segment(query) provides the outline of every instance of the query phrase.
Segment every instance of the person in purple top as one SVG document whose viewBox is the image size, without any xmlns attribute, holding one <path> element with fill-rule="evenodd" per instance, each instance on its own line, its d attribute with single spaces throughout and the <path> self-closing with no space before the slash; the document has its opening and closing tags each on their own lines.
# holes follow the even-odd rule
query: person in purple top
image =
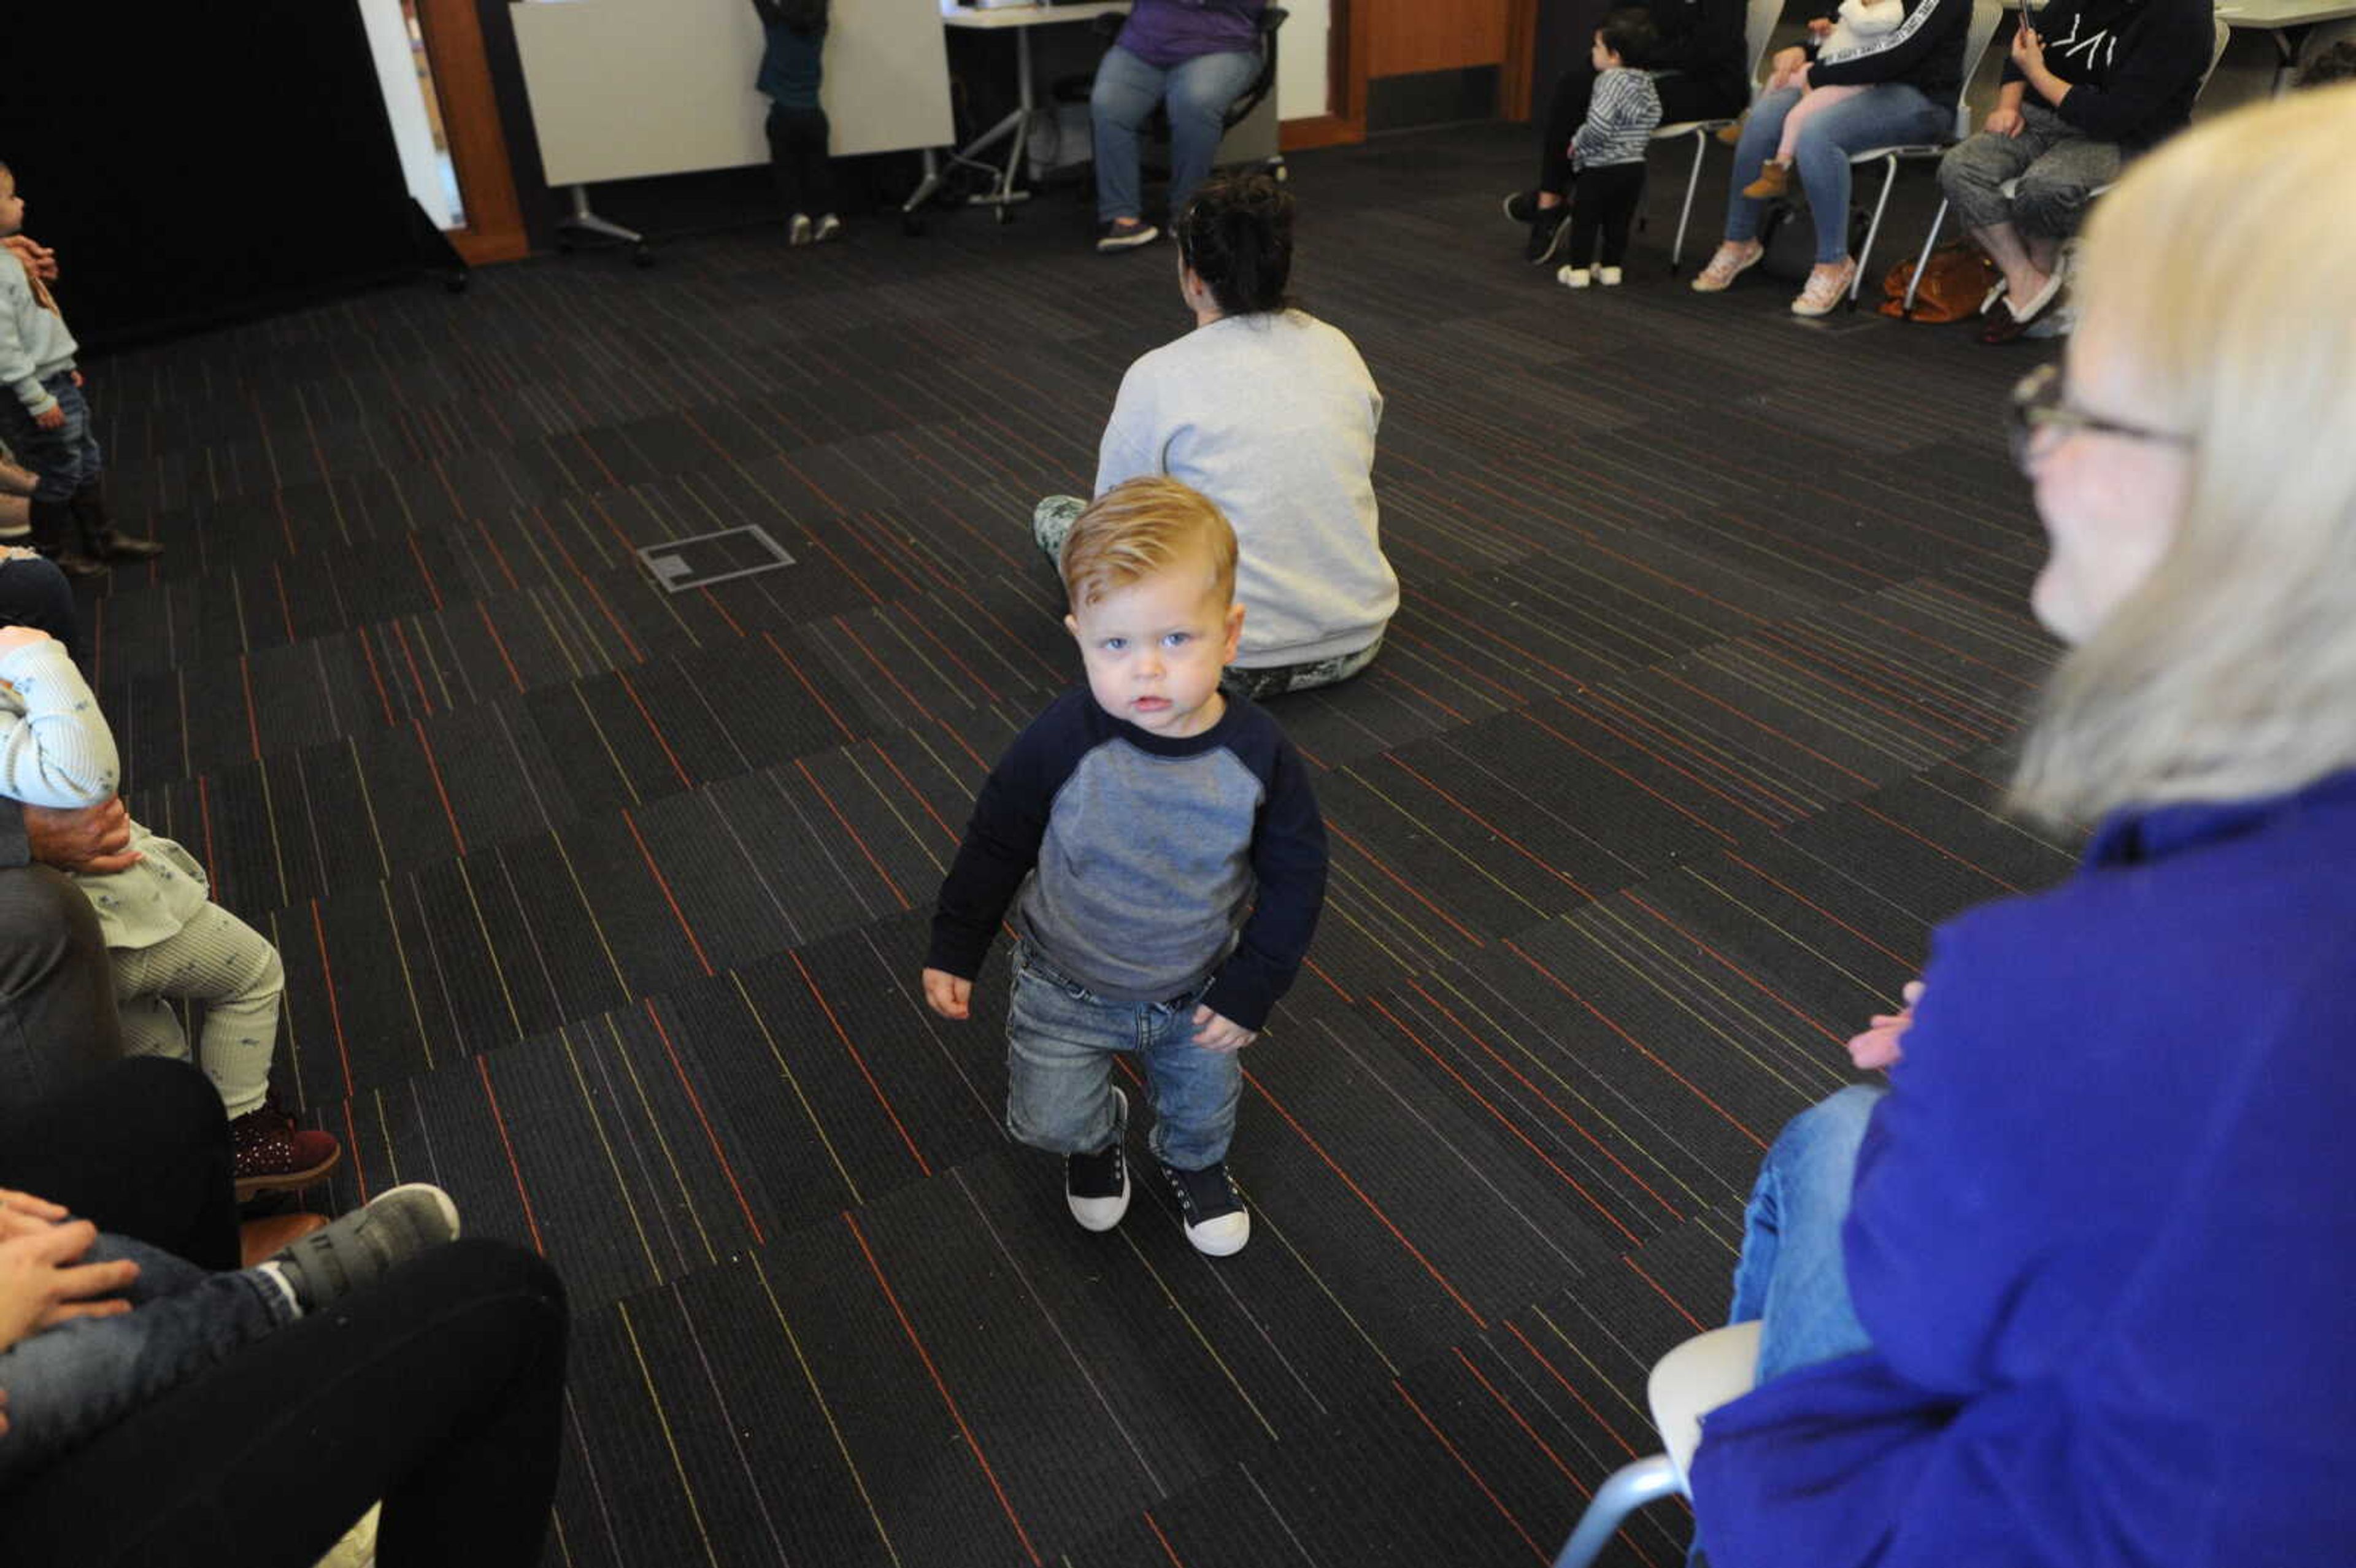
<svg viewBox="0 0 2356 1568">
<path fill-rule="evenodd" d="M 2029 603 L 2070 650 L 2048 680 L 2022 743 L 2012 805 L 2062 832 L 2099 820 L 2079 871 L 2054 888 L 1984 905 L 1940 926 L 1919 988 L 1850 1048 L 1857 1065 L 1890 1067 L 1887 1091 L 1855 1085 L 1794 1119 L 1768 1155 L 1747 1213 L 1732 1317 L 1762 1320 L 1758 1386 L 1706 1416 L 1690 1475 L 1698 1542 L 1712 1568 L 2278 1568 L 2350 1562 L 2356 1535 L 2356 1137 L 2349 1022 L 2356 998 L 2356 357 L 2348 354 L 2348 300 L 2356 290 L 2356 204 L 2313 198 L 2345 174 L 2356 86 L 2276 101 L 2186 133 L 2139 162 L 2093 212 L 2080 276 L 2081 318 L 2063 361 L 2034 371 L 2013 394 L 2014 443 L 2051 545 Z"/>
<path fill-rule="evenodd" d="M 1099 229 L 1097 249 L 1109 253 L 1151 243 L 1161 230 L 1142 219 L 1139 134 L 1157 104 L 1166 104 L 1171 131 L 1173 164 L 1169 209 L 1174 216 L 1209 170 L 1223 133 L 1227 107 L 1250 86 L 1260 67 L 1258 25 L 1266 0 L 1137 0 L 1122 30 L 1099 64 L 1091 96 Z"/>
</svg>

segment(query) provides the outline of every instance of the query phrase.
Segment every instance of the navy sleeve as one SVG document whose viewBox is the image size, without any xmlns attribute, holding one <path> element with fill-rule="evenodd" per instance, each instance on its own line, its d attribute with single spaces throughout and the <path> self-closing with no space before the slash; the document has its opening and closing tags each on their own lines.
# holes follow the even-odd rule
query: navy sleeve
<svg viewBox="0 0 2356 1568">
<path fill-rule="evenodd" d="M 1808 80 L 1811 86 L 1868 85 L 1908 80 L 1939 48 L 1951 42 L 1946 35 L 1959 11 L 1967 24 L 1971 0 L 1919 0 L 1897 28 L 1860 48 L 1841 51 L 1839 59 L 1828 60 L 1820 56 L 1809 70 Z"/>
<path fill-rule="evenodd" d="M 1084 713 L 1068 697 L 1053 705 L 1020 734 L 984 783 L 958 855 L 938 895 L 926 965 L 967 980 L 975 977 L 1013 898 L 1036 862 L 1054 798 L 1090 743 Z M 1081 705 L 1094 707 L 1085 692 L 1079 693 Z"/>
<path fill-rule="evenodd" d="M 1219 970 L 1203 1000 L 1213 1011 L 1248 1029 L 1260 1030 L 1277 1002 L 1291 986 L 1305 957 L 1322 909 L 1327 876 L 1327 842 L 1321 815 L 1302 761 L 1289 741 L 1279 734 L 1252 848 L 1257 903 L 1240 933 L 1237 946 Z"/>
</svg>

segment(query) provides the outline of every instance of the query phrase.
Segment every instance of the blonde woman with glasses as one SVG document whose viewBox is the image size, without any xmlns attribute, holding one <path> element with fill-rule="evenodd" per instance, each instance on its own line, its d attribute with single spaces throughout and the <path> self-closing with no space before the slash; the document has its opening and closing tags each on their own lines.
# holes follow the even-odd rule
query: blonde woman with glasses
<svg viewBox="0 0 2356 1568">
<path fill-rule="evenodd" d="M 2015 394 L 2014 437 L 2051 546 L 2030 603 L 2067 645 L 2027 734 L 2012 805 L 2051 824 L 2097 823 L 2082 869 L 2054 890 L 1983 907 L 1941 927 L 1912 1003 L 1851 1043 L 1858 1065 L 1890 1067 L 1887 1089 L 1853 1088 L 1794 1120 L 1769 1154 L 1753 1194 L 1735 1278 L 1733 1319 L 1763 1318 L 1758 1387 L 1708 1417 L 1692 1476 L 1699 1543 L 1714 1567 L 2233 1568 L 2349 1562 L 2356 1529 L 2356 203 L 2344 198 L 2355 85 L 2275 101 L 2190 133 L 2141 161 L 2094 213 L 2083 256 L 2082 324 L 2064 364 L 2033 374 Z"/>
</svg>

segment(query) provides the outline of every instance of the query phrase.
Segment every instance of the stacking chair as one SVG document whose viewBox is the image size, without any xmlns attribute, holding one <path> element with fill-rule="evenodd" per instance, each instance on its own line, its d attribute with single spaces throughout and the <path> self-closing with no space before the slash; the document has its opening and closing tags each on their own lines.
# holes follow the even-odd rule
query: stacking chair
<svg viewBox="0 0 2356 1568">
<path fill-rule="evenodd" d="M 1689 1467 L 1700 1442 L 1702 1416 L 1751 1391 L 1754 1384 L 1762 1324 L 1751 1321 L 1708 1332 L 1679 1345 L 1656 1363 L 1648 1381 L 1647 1400 L 1666 1452 L 1634 1460 L 1613 1474 L 1598 1488 L 1553 1568 L 1589 1568 L 1633 1509 L 1671 1494 L 1690 1497 Z"/>
<path fill-rule="evenodd" d="M 1950 210 L 1950 205 L 1944 194 L 1911 277 L 1904 301 L 1904 311 L 1911 315 L 1925 266 L 1933 251 L 1936 248 L 1944 221 Z M 2232 35 L 2228 21 L 2220 16 L 2214 22 L 2211 57 L 2196 90 L 2196 102 L 2212 77 Z M 2001 188 L 2008 198 L 2017 192 L 2018 179 L 2006 182 Z M 2089 201 L 2098 197 L 2113 187 L 2105 184 L 2089 193 Z"/>
<path fill-rule="evenodd" d="M 1689 137 L 1693 143 L 1693 157 L 1672 253 L 1671 273 L 1677 272 L 1706 151 L 1716 133 L 1738 122 L 1724 118 L 1663 124 L 1655 130 L 1652 138 L 1655 142 Z M 1758 95 L 1760 72 L 1774 27 L 1781 16 L 1783 0 L 1749 0 L 1744 39 L 1749 52 L 1753 99 Z"/>
<path fill-rule="evenodd" d="M 1883 165 L 1883 177 L 1863 246 L 1858 255 L 1847 304 L 1854 310 L 1901 163 L 1942 158 L 1950 147 L 1972 133 L 1972 114 L 1967 94 L 2003 15 L 2003 0 L 1976 0 L 1969 22 L 1951 135 L 1937 142 L 1892 145 L 1865 149 L 1850 154 L 1852 167 L 1878 162 Z"/>
</svg>

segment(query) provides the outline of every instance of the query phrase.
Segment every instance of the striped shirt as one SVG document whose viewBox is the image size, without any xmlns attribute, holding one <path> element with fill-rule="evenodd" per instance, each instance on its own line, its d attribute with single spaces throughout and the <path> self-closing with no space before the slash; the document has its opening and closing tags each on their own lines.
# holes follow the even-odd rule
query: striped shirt
<svg viewBox="0 0 2356 1568">
<path fill-rule="evenodd" d="M 1622 68 L 1605 70 L 1598 77 L 1586 120 L 1571 138 L 1573 160 L 1580 168 L 1644 162 L 1650 137 L 1662 120 L 1662 105 L 1651 78 L 1642 70 Z"/>
</svg>

